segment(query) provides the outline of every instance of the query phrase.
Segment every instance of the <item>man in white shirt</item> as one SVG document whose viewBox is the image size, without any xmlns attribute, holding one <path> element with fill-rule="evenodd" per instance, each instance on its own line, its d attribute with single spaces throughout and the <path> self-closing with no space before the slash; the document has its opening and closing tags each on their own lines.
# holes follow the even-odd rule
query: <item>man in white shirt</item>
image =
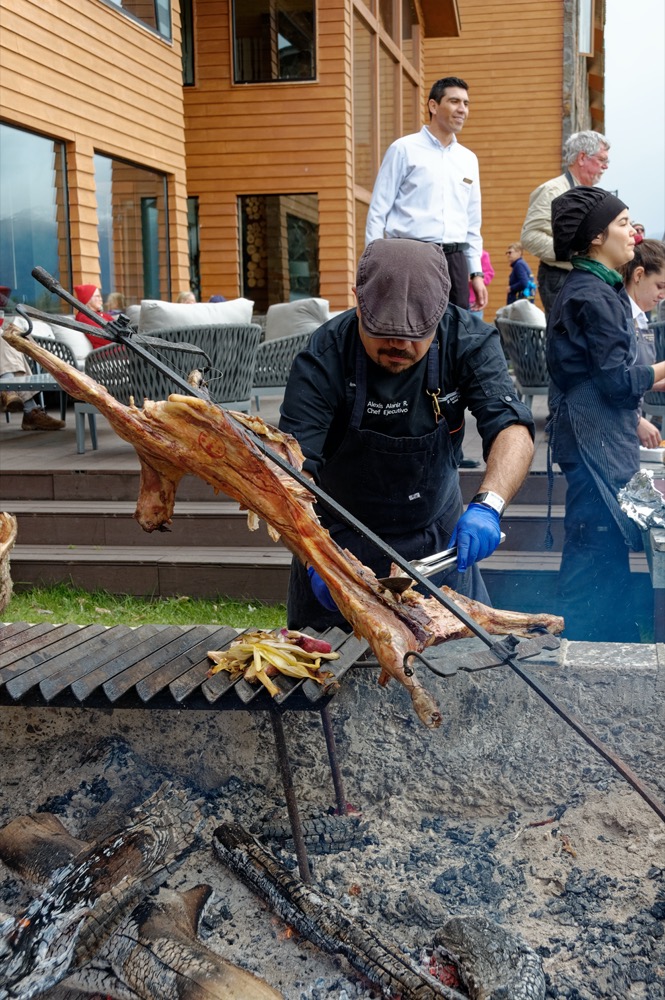
<svg viewBox="0 0 665 1000">
<path fill-rule="evenodd" d="M 479 311 L 486 307 L 488 296 L 481 265 L 482 242 L 481 233 L 481 197 L 477 156 L 456 140 L 469 114 L 468 85 L 457 76 L 439 79 L 432 87 L 428 99 L 430 121 L 420 132 L 399 138 L 387 150 L 376 180 L 367 219 L 366 244 L 381 238 L 406 238 L 435 243 L 443 247 L 452 284 L 450 303 L 469 309 L 469 280 L 473 288 Z"/>
</svg>

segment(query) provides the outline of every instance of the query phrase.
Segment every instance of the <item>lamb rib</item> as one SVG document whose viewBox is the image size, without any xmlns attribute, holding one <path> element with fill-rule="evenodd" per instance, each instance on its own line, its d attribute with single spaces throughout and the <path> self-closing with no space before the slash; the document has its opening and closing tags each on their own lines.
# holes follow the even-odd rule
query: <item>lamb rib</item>
<svg viewBox="0 0 665 1000">
<path fill-rule="evenodd" d="M 299 470 L 304 457 L 296 440 L 263 423 L 259 418 L 236 414 L 194 397 L 171 395 L 167 401 L 145 401 L 143 407 L 122 405 L 93 380 L 16 332 L 11 325 L 4 334 L 8 341 L 53 374 L 66 393 L 92 404 L 107 418 L 119 436 L 133 445 L 141 462 L 141 484 L 135 517 L 146 532 L 161 529 L 171 521 L 178 482 L 187 473 L 196 475 L 266 521 L 300 562 L 314 567 L 328 587 L 340 611 L 357 635 L 365 637 L 382 669 L 379 681 L 383 685 L 392 676 L 409 691 L 416 713 L 428 728 L 440 726 L 442 719 L 437 703 L 414 673 L 407 676 L 403 666 L 403 657 L 409 650 L 422 651 L 425 647 L 473 634 L 450 612 L 445 611 L 434 598 L 424 598 L 412 590 L 396 596 L 380 584 L 373 572 L 348 551 L 339 547 L 318 521 L 312 505 L 313 498 L 303 487 L 271 462 L 239 424 L 244 423 L 267 438 L 271 446 L 288 455 L 290 463 Z M 563 619 L 547 614 L 523 614 L 501 611 L 475 604 L 473 614 L 482 613 L 484 626 L 489 633 L 526 635 L 538 626 L 555 633 L 562 631 Z M 456 602 L 462 598 L 450 591 Z"/>
</svg>

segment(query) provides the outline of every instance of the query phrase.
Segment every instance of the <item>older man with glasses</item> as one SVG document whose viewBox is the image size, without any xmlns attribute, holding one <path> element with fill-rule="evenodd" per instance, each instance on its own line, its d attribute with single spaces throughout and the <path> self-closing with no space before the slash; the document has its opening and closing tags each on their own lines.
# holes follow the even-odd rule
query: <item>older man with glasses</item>
<svg viewBox="0 0 665 1000">
<path fill-rule="evenodd" d="M 540 259 L 537 277 L 538 288 L 545 313 L 548 314 L 559 291 L 571 269 L 570 262 L 556 260 L 552 232 L 551 206 L 554 199 L 573 187 L 581 185 L 591 187 L 598 184 L 609 165 L 609 142 L 603 135 L 594 131 L 584 131 L 572 134 L 563 146 L 564 173 L 543 183 L 531 193 L 528 208 L 521 235 L 521 242 L 525 250 Z"/>
</svg>

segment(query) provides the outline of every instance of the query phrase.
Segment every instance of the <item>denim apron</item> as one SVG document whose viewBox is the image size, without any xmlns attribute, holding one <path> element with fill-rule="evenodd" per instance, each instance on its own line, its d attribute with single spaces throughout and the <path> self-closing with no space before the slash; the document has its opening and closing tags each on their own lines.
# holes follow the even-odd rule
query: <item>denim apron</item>
<svg viewBox="0 0 665 1000">
<path fill-rule="evenodd" d="M 642 547 L 640 528 L 620 509 L 617 493 L 639 468 L 639 444 L 636 431 L 637 417 L 635 410 L 617 408 L 610 405 L 590 379 L 563 393 L 555 387 L 551 397 L 553 419 L 551 447 L 556 448 L 556 426 L 564 399 L 581 462 L 559 462 L 567 482 L 564 541 L 558 588 L 566 625 L 565 634 L 568 639 L 596 642 L 639 642 L 629 563 L 629 549 L 638 550 Z M 637 355 L 637 343 L 634 334 L 625 364 L 634 365 Z"/>
<path fill-rule="evenodd" d="M 347 430 L 340 446 L 321 471 L 319 485 L 342 506 L 408 560 L 418 559 L 448 547 L 453 529 L 463 510 L 456 456 L 451 434 L 461 429 L 464 407 L 440 397 L 438 336 L 430 347 L 427 357 L 427 405 L 433 405 L 438 419 L 432 432 L 413 437 L 393 437 L 361 426 L 367 400 L 367 354 L 359 341 L 355 352 L 356 384 L 354 405 Z M 291 628 L 311 627 L 320 630 L 335 625 L 350 628 L 340 614 L 325 610 L 312 594 L 305 567 L 295 560 L 292 564 L 288 598 L 288 621 Z M 391 561 L 368 540 L 322 507 L 319 512 L 321 522 L 340 546 L 351 551 L 379 577 L 388 576 Z M 460 575 L 454 567 L 432 579 L 439 587 L 444 583 L 463 594 L 488 603 L 489 598 L 476 566 Z"/>
</svg>

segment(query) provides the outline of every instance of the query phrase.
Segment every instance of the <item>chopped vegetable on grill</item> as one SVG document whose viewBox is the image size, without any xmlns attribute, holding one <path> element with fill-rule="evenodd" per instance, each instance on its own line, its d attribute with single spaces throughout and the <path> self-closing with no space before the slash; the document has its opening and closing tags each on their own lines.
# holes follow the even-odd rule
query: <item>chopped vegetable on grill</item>
<svg viewBox="0 0 665 1000">
<path fill-rule="evenodd" d="M 250 683 L 258 681 L 264 685 L 273 697 L 280 692 L 271 678 L 280 673 L 299 679 L 312 679 L 323 685 L 335 676 L 328 671 L 321 671 L 321 661 L 338 659 L 339 654 L 333 651 L 330 643 L 284 628 L 273 632 L 259 630 L 243 633 L 224 650 L 207 652 L 214 665 L 208 670 L 208 677 L 223 670 L 229 672 L 233 681 L 241 676 Z"/>
</svg>

